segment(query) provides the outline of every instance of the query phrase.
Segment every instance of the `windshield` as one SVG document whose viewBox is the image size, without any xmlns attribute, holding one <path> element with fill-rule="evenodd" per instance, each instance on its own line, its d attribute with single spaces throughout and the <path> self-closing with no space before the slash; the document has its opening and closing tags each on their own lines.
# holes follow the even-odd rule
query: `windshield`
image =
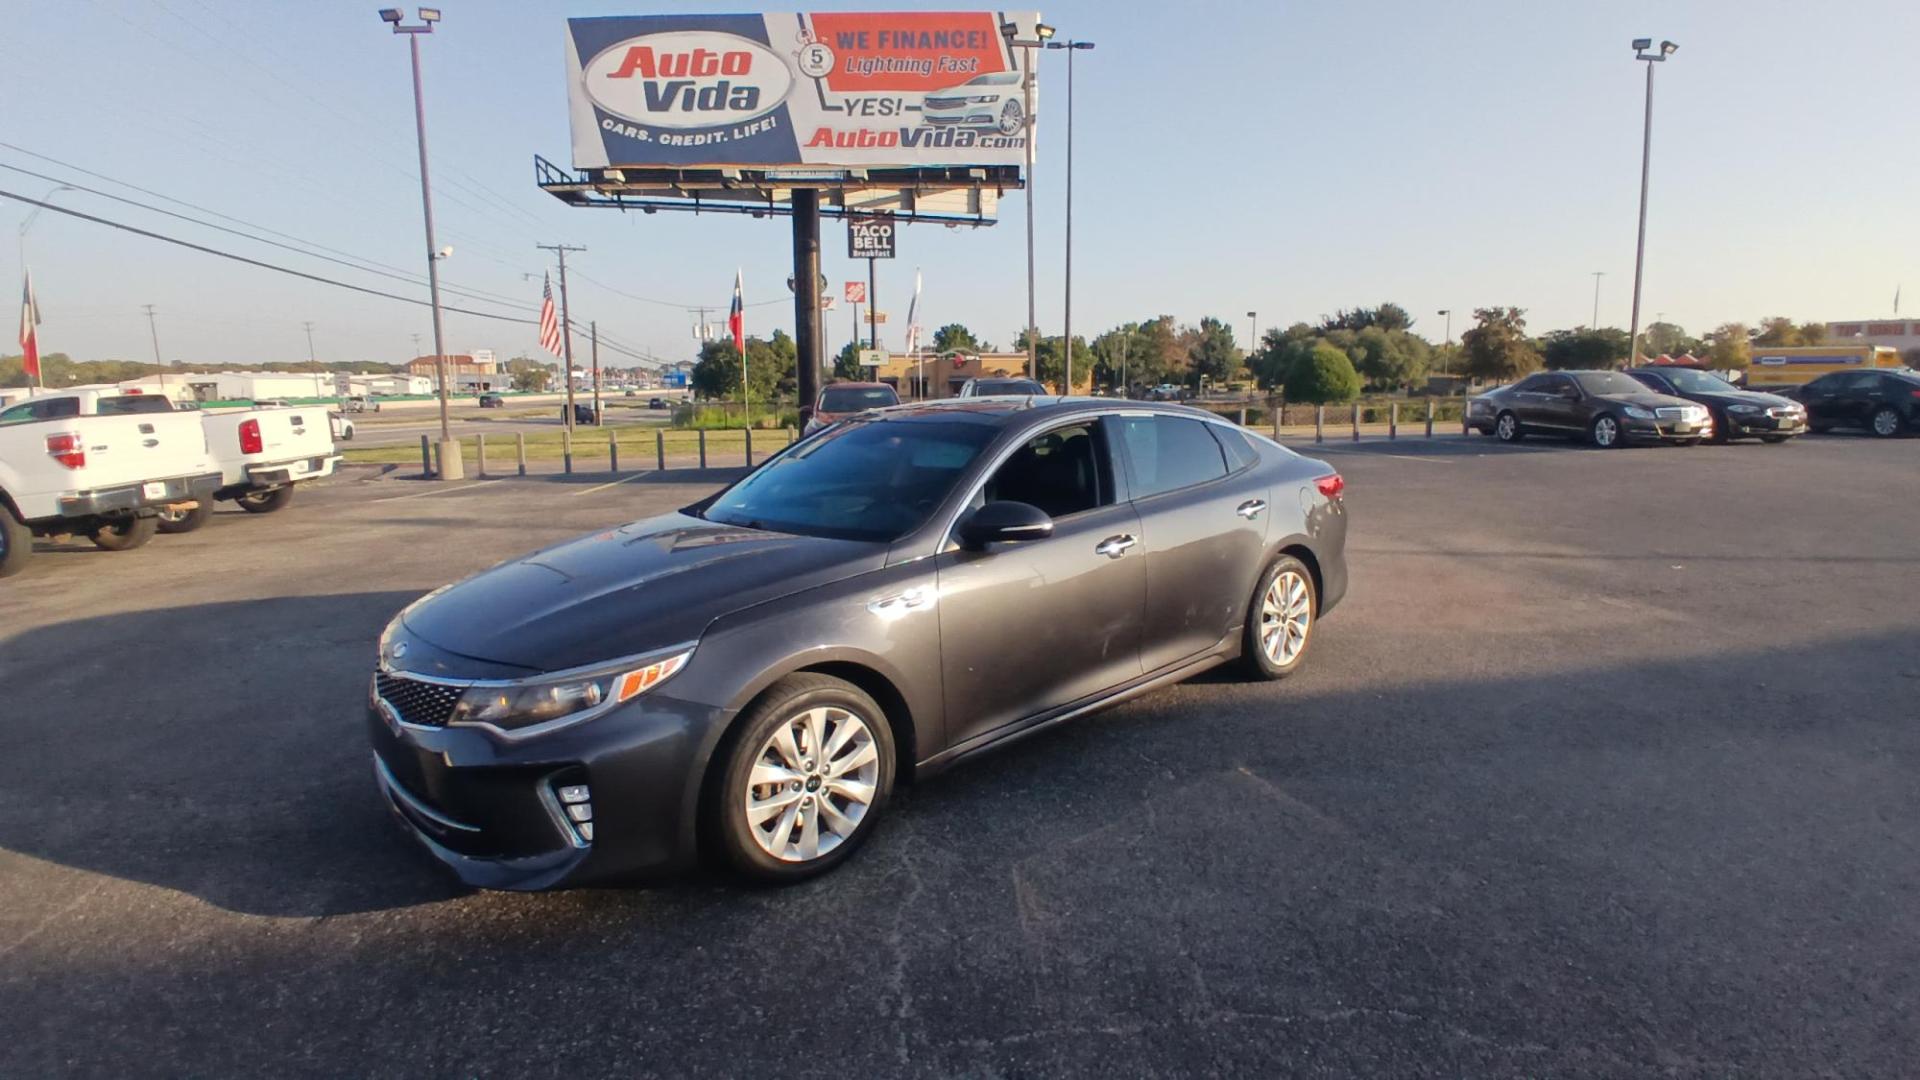
<svg viewBox="0 0 1920 1080">
<path fill-rule="evenodd" d="M 1721 377 L 1701 370 L 1682 368 L 1663 370 L 1661 374 L 1679 391 L 1689 393 L 1717 393 L 1736 389 Z"/>
<path fill-rule="evenodd" d="M 884 387 L 848 388 L 830 387 L 822 392 L 818 411 L 825 413 L 849 413 L 898 404 L 898 397 L 892 389 Z"/>
<path fill-rule="evenodd" d="M 1597 395 L 1620 394 L 1644 394 L 1649 392 L 1647 387 L 1629 376 L 1619 372 L 1607 371 L 1605 372 L 1578 372 L 1571 375 L 1586 393 Z"/>
<path fill-rule="evenodd" d="M 1020 75 L 1016 72 L 996 72 L 981 75 L 972 79 L 965 85 L 972 86 L 1000 86 L 1017 85 L 1020 81 Z"/>
<path fill-rule="evenodd" d="M 1025 379 L 979 379 L 975 385 L 975 394 L 980 395 L 1045 395 L 1046 391 L 1038 382 Z"/>
<path fill-rule="evenodd" d="M 998 429 L 982 423 L 896 421 L 854 421 L 809 438 L 720 494 L 704 513 L 706 520 L 804 535 L 889 542 L 919 526 L 940 503 Z"/>
</svg>

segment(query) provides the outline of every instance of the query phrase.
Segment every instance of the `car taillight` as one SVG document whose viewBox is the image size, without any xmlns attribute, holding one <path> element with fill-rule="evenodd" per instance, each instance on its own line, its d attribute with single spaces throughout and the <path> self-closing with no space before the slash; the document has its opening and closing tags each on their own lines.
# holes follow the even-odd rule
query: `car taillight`
<svg viewBox="0 0 1920 1080">
<path fill-rule="evenodd" d="M 68 432 L 64 433 L 47 435 L 45 439 L 46 452 L 60 464 L 71 469 L 83 468 L 86 464 L 86 456 L 81 434 Z"/>
<path fill-rule="evenodd" d="M 239 424 L 238 433 L 241 454 L 254 454 L 263 452 L 264 448 L 260 425 L 258 419 L 249 419 Z"/>
<path fill-rule="evenodd" d="M 1329 498 L 1339 497 L 1344 492 L 1345 484 L 1344 479 L 1336 473 L 1320 477 L 1315 480 L 1316 487 L 1321 494 Z"/>
<path fill-rule="evenodd" d="M 1920 399 L 1920 389 L 1910 390 L 1910 396 L 1916 399 Z"/>
</svg>

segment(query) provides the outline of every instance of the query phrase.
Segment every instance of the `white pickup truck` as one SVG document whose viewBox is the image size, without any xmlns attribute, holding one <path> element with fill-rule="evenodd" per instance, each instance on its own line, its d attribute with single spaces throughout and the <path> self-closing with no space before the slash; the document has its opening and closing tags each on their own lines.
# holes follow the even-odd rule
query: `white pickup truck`
<svg viewBox="0 0 1920 1080">
<path fill-rule="evenodd" d="M 230 500 L 251 513 L 269 513 L 287 506 L 295 483 L 332 475 L 338 462 L 325 406 L 276 407 L 210 411 L 179 410 L 163 395 L 128 394 L 110 390 L 73 390 L 42 394 L 0 410 L 0 578 L 18 571 L 30 552 L 32 536 L 86 535 L 104 549 L 125 550 L 145 544 L 155 532 L 186 533 L 204 525 L 216 500 Z"/>
<path fill-rule="evenodd" d="M 70 391 L 34 396 L 0 410 L 0 578 L 20 571 L 30 555 L 33 536 L 85 535 L 103 549 L 118 551 L 140 547 L 153 537 L 162 510 L 211 498 L 221 485 L 220 468 L 210 457 L 199 414 L 174 411 L 166 398 L 109 391 Z"/>
</svg>

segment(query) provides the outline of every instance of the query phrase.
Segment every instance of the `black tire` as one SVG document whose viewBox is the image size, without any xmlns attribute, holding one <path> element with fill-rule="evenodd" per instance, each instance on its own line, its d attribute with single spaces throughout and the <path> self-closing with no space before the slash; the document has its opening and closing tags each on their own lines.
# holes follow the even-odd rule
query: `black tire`
<svg viewBox="0 0 1920 1080">
<path fill-rule="evenodd" d="M 1525 431 L 1518 420 L 1517 415 L 1510 411 L 1505 411 L 1498 414 L 1495 421 L 1493 433 L 1498 440 L 1504 443 L 1516 443 L 1525 438 Z"/>
<path fill-rule="evenodd" d="M 207 522 L 213 510 L 213 500 L 210 496 L 198 500 L 193 509 L 174 512 L 164 508 L 157 518 L 159 533 L 170 535 L 190 533 L 199 529 Z"/>
<path fill-rule="evenodd" d="M 1763 435 L 1759 437 L 1763 443 L 1776 445 L 1787 442 L 1791 437 L 1786 435 Z"/>
<path fill-rule="evenodd" d="M 1868 431 L 1873 435 L 1880 438 L 1890 438 L 1899 435 L 1903 427 L 1902 419 L 1898 411 L 1890 407 L 1882 407 L 1874 412 L 1867 423 Z"/>
<path fill-rule="evenodd" d="M 22 571 L 31 558 L 33 537 L 30 529 L 17 517 L 9 506 L 0 502 L 0 578 L 12 576 Z"/>
<path fill-rule="evenodd" d="M 1712 431 L 1707 440 L 1715 445 L 1723 445 L 1729 443 L 1733 437 L 1730 433 L 1731 427 L 1727 416 L 1723 414 L 1711 414 Z"/>
<path fill-rule="evenodd" d="M 1242 668 L 1251 677 L 1268 680 L 1283 679 L 1297 671 L 1310 653 L 1313 632 L 1318 616 L 1318 594 L 1313 576 L 1301 560 L 1283 554 L 1273 562 L 1261 576 L 1249 600 L 1242 641 Z M 1300 623 L 1298 648 L 1289 658 L 1282 647 L 1275 647 L 1280 656 L 1270 655 L 1264 643 L 1271 630 L 1278 625 L 1280 636 L 1276 643 L 1287 641 L 1288 596 L 1295 595 L 1291 586 L 1296 585 L 1304 591 L 1304 623 Z M 1270 625 L 1267 607 L 1268 591 L 1280 583 L 1281 611 Z"/>
<path fill-rule="evenodd" d="M 96 526 L 88 536 L 96 546 L 107 551 L 127 551 L 141 547 L 148 543 L 158 531 L 159 518 L 150 516 L 129 518 Z"/>
<path fill-rule="evenodd" d="M 235 501 L 245 511 L 258 514 L 272 513 L 282 509 L 290 502 L 293 495 L 293 487 L 288 485 L 263 491 L 252 492 L 239 496 Z"/>
<path fill-rule="evenodd" d="M 791 884 L 825 873 L 846 860 L 871 833 L 893 787 L 895 767 L 894 738 L 884 713 L 868 694 L 848 682 L 822 674 L 799 673 L 777 680 L 748 708 L 718 750 L 703 809 L 705 832 L 714 855 L 732 872 L 748 880 L 768 884 Z M 815 858 L 790 861 L 775 857 L 755 837 L 759 827 L 748 820 L 747 803 L 751 777 L 762 753 L 783 724 L 791 724 L 810 710 L 822 707 L 843 711 L 857 717 L 867 730 L 875 757 L 871 799 L 857 818 L 852 832 Z M 795 819 L 777 815 L 769 832 L 777 832 L 784 823 L 789 831 L 784 842 L 792 842 L 792 830 L 798 828 L 804 841 L 809 809 L 814 813 L 814 831 L 820 830 L 820 819 L 812 801 L 817 797 L 822 806 L 851 810 L 852 803 L 828 803 L 832 786 L 816 787 L 825 772 L 807 775 Z M 828 766 L 812 756 L 801 764 Z M 778 794 L 780 785 L 757 785 Z M 849 760 L 854 752 L 842 751 L 839 761 Z M 811 753 L 817 748 L 801 747 L 803 753 Z"/>
<path fill-rule="evenodd" d="M 1601 413 L 1591 422 L 1588 432 L 1588 442 L 1597 448 L 1606 449 L 1616 448 L 1624 441 L 1618 420 L 1609 413 Z"/>
</svg>

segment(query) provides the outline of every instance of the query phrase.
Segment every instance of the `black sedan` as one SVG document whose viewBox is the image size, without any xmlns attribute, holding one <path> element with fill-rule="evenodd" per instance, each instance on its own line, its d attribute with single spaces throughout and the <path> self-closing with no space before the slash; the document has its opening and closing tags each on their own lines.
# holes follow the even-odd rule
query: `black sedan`
<svg viewBox="0 0 1920 1080">
<path fill-rule="evenodd" d="M 1920 432 L 1920 374 L 1910 369 L 1886 369 L 1834 373 L 1821 376 L 1802 386 L 1784 390 L 1805 407 L 1810 430 L 1824 432 L 1837 427 L 1863 429 L 1878 437 L 1891 437 L 1907 432 Z"/>
<path fill-rule="evenodd" d="M 577 425 L 592 425 L 598 422 L 596 410 L 591 403 L 575 403 L 572 408 L 573 423 Z M 567 405 L 562 404 L 560 411 L 563 422 L 566 418 L 568 413 Z"/>
<path fill-rule="evenodd" d="M 514 560 L 418 600 L 384 630 L 367 710 L 376 779 L 392 810 L 419 841 L 470 885 L 529 890 L 680 868 L 702 852 L 749 878 L 785 882 L 831 869 L 870 834 L 896 782 L 934 772 L 974 753 L 1234 660 L 1251 678 L 1283 678 L 1303 665 L 1318 621 L 1346 593 L 1344 481 L 1329 467 L 1195 409 L 1084 399 L 993 398 L 904 406 L 858 415 L 781 451 L 737 483 L 676 513 L 615 527 Z"/>
<path fill-rule="evenodd" d="M 1468 424 L 1507 443 L 1516 442 L 1530 434 L 1550 434 L 1585 440 L 1598 447 L 1609 448 L 1636 441 L 1665 441 L 1691 446 L 1712 433 L 1708 409 L 1680 398 L 1656 393 L 1622 372 L 1596 370 L 1534 373 L 1515 384 L 1477 396 L 1469 403 Z"/>
<path fill-rule="evenodd" d="M 1756 438 L 1769 443 L 1780 443 L 1807 431 L 1807 412 L 1800 404 L 1783 396 L 1739 389 L 1720 377 L 1698 369 L 1675 367 L 1642 367 L 1628 370 L 1628 375 L 1655 392 L 1688 400 L 1707 408 L 1711 415 L 1713 440 L 1718 441 L 1740 438 Z"/>
</svg>

